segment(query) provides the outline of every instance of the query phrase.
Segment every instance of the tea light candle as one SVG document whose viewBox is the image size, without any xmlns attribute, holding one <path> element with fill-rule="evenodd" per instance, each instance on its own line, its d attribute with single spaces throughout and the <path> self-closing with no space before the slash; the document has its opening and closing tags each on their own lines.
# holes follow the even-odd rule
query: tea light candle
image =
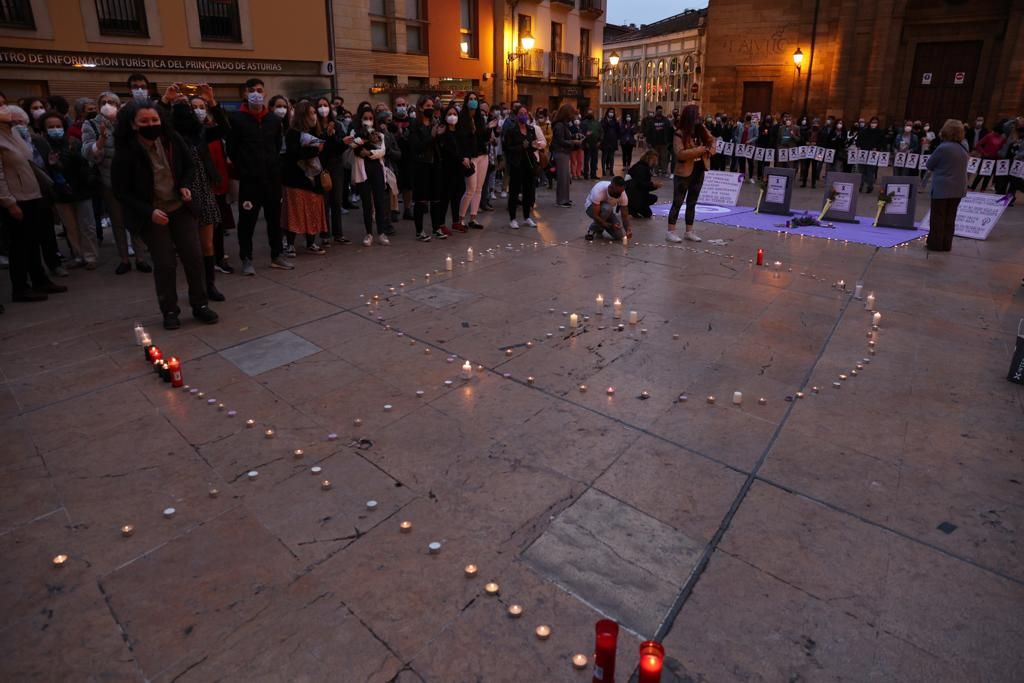
<svg viewBox="0 0 1024 683">
<path fill-rule="evenodd" d="M 412 528 L 412 521 L 404 520 L 400 523 L 399 528 L 401 533 L 407 533 L 411 532 Z"/>
<path fill-rule="evenodd" d="M 275 435 L 275 431 L 271 428 L 269 428 L 265 430 L 265 437 L 268 439 L 272 439 Z"/>
<path fill-rule="evenodd" d="M 835 388 L 840 388 L 842 385 L 840 381 L 835 381 L 831 384 Z"/>
<path fill-rule="evenodd" d="M 782 265 L 781 261 L 777 260 L 773 262 L 773 266 L 775 271 L 779 271 L 780 270 Z"/>
<path fill-rule="evenodd" d="M 237 411 L 233 410 L 229 410 L 227 413 L 227 417 L 231 418 L 235 417 L 237 415 Z"/>
<path fill-rule="evenodd" d="M 431 354 L 431 350 L 429 347 L 425 347 L 424 350 L 424 355 L 429 355 Z"/>
<path fill-rule="evenodd" d="M 470 248 L 467 248 L 466 259 L 469 263 L 474 261 L 474 252 L 472 247 L 468 247 Z"/>
<path fill-rule="evenodd" d="M 642 328 L 641 330 L 641 334 L 646 334 L 648 333 L 648 329 L 646 328 Z"/>
<path fill-rule="evenodd" d="M 533 376 L 529 376 L 526 378 L 528 384 L 533 385 L 535 381 L 535 379 Z"/>
<path fill-rule="evenodd" d="M 304 452 L 302 448 L 298 448 L 293 451 L 293 454 L 296 459 L 301 458 L 304 456 Z"/>
<path fill-rule="evenodd" d="M 371 511 L 376 509 L 378 506 L 378 502 L 375 500 L 368 500 L 366 503 L 366 508 Z"/>
<path fill-rule="evenodd" d="M 499 594 L 500 590 L 499 584 L 495 582 L 488 582 L 484 588 L 486 593 L 491 596 L 495 596 Z"/>
<path fill-rule="evenodd" d="M 819 393 L 819 387 L 817 386 L 812 386 L 812 392 L 815 393 Z"/>
<path fill-rule="evenodd" d="M 845 374 L 840 374 L 839 376 L 839 380 L 844 381 L 849 377 Z"/>
<path fill-rule="evenodd" d="M 250 428 L 254 426 L 255 424 L 255 420 L 251 419 L 247 419 L 246 424 L 246 426 Z"/>
<path fill-rule="evenodd" d="M 679 395 L 678 400 L 680 402 L 687 402 L 688 400 L 688 395 L 684 393 Z"/>
<path fill-rule="evenodd" d="M 320 466 L 312 466 L 310 469 L 311 474 L 316 475 L 321 473 L 322 471 L 322 467 Z"/>
<path fill-rule="evenodd" d="M 226 408 L 225 404 L 221 403 L 220 402 L 217 406 L 218 411 L 222 411 Z"/>
<path fill-rule="evenodd" d="M 168 519 L 173 517 L 176 513 L 176 509 L 172 507 L 168 507 L 163 510 L 163 516 Z"/>
<path fill-rule="evenodd" d="M 585 384 L 580 384 L 578 388 L 579 392 L 584 394 L 587 390 L 587 385 Z"/>
<path fill-rule="evenodd" d="M 760 397 L 758 400 L 758 404 L 764 406 L 762 405 L 766 405 L 767 401 L 765 397 Z"/>
<path fill-rule="evenodd" d="M 197 399 L 201 399 L 205 397 L 205 393 L 201 391 L 199 391 L 196 395 Z"/>
<path fill-rule="evenodd" d="M 217 498 L 219 495 L 219 490 L 215 488 L 213 488 L 208 491 L 209 498 Z"/>
<path fill-rule="evenodd" d="M 596 309 L 596 314 L 603 314 L 604 303 L 604 299 L 603 295 L 599 293 L 595 299 Z"/>
<path fill-rule="evenodd" d="M 869 293 L 865 300 L 865 309 L 869 311 L 874 310 L 876 300 L 875 295 L 873 293 Z"/>
<path fill-rule="evenodd" d="M 449 272 L 453 270 L 453 261 L 451 256 L 450 255 L 446 257 L 445 264 L 445 270 Z"/>
<path fill-rule="evenodd" d="M 572 313 L 569 318 L 570 326 L 572 328 L 577 328 L 579 320 L 577 313 Z"/>
<path fill-rule="evenodd" d="M 800 399 L 804 398 L 804 392 L 800 391 L 799 391 L 795 393 L 795 395 L 796 399 Z"/>
<path fill-rule="evenodd" d="M 879 326 L 882 316 L 880 312 L 875 312 L 872 317 L 872 322 L 875 327 Z"/>
<path fill-rule="evenodd" d="M 614 387 L 609 386 L 606 391 L 606 392 L 608 396 L 612 396 L 616 393 Z"/>
<path fill-rule="evenodd" d="M 69 561 L 69 556 L 65 554 L 58 554 L 52 558 L 52 565 L 58 568 L 62 567 Z"/>
<path fill-rule="evenodd" d="M 390 404 L 385 404 L 383 407 L 384 412 L 390 412 L 393 410 L 393 406 Z"/>
<path fill-rule="evenodd" d="M 622 314 L 622 308 L 623 306 L 621 301 L 619 298 L 615 298 L 613 302 L 613 317 L 617 319 L 621 318 Z"/>
<path fill-rule="evenodd" d="M 446 387 L 450 387 L 453 385 L 453 381 L 451 380 L 445 380 L 444 382 L 444 386 Z"/>
<path fill-rule="evenodd" d="M 337 434 L 332 432 L 327 435 L 327 440 L 332 441 L 337 440 L 338 436 Z M 357 417 L 354 422 L 355 425 L 358 426 L 363 422 L 359 419 Z"/>
<path fill-rule="evenodd" d="M 461 377 L 466 380 L 471 379 L 472 375 L 472 365 L 467 359 L 461 368 Z M 511 355 L 511 351 L 509 348 L 507 355 Z"/>
<path fill-rule="evenodd" d="M 680 337 L 680 335 L 678 334 L 673 334 L 672 337 L 673 340 L 678 340 Z"/>
<path fill-rule="evenodd" d="M 564 325 L 560 325 L 558 328 L 559 331 L 565 331 L 566 327 Z"/>
<path fill-rule="evenodd" d="M 734 391 L 732 401 L 733 405 L 741 405 L 743 397 L 742 392 Z"/>
<path fill-rule="evenodd" d="M 855 367 L 855 369 L 859 370 L 863 370 L 863 366 L 864 367 L 862 363 L 857 363 Z"/>
<path fill-rule="evenodd" d="M 511 604 L 507 610 L 507 614 L 512 618 L 519 618 L 523 614 L 524 610 L 522 606 L 518 604 Z"/>
<path fill-rule="evenodd" d="M 505 353 L 506 357 L 514 355 L 513 354 L 513 350 L 510 348 L 506 348 Z M 564 327 L 560 327 L 560 329 L 564 329 Z"/>
<path fill-rule="evenodd" d="M 633 325 L 638 323 L 638 312 L 632 309 L 629 314 L 629 324 Z"/>
<path fill-rule="evenodd" d="M 464 573 L 467 578 L 471 578 L 475 577 L 478 573 L 478 569 L 477 565 L 473 564 L 467 564 L 464 568 Z"/>
<path fill-rule="evenodd" d="M 426 393 L 422 390 L 416 390 L 415 394 L 417 398 L 422 398 L 425 394 Z"/>
<path fill-rule="evenodd" d="M 135 530 L 133 525 L 123 525 L 120 530 L 122 537 L 130 537 L 134 534 L 134 530 Z"/>
<path fill-rule="evenodd" d="M 533 343 L 532 341 L 528 341 L 526 344 L 527 349 L 528 348 L 532 348 L 533 347 Z"/>
<path fill-rule="evenodd" d="M 332 484 L 330 480 L 324 479 L 321 483 L 321 489 L 323 490 L 327 490 L 331 489 L 332 485 Z"/>
<path fill-rule="evenodd" d="M 442 545 L 440 542 L 432 542 L 428 544 L 428 552 L 431 554 L 436 554 L 441 551 Z"/>
<path fill-rule="evenodd" d="M 578 670 L 581 670 L 587 667 L 588 662 L 588 658 L 582 653 L 578 653 L 572 656 L 572 661 L 573 667 Z"/>
<path fill-rule="evenodd" d="M 536 637 L 541 640 L 545 640 L 549 638 L 552 630 L 550 626 L 546 625 L 540 625 L 536 627 L 535 632 Z"/>
<path fill-rule="evenodd" d="M 259 472 L 255 470 L 252 470 L 247 473 L 247 478 L 248 476 L 249 480 L 254 480 L 259 476 Z"/>
<path fill-rule="evenodd" d="M 716 400 L 715 396 L 711 395 L 710 394 L 707 398 L 707 403 L 710 404 L 714 404 Z"/>
</svg>

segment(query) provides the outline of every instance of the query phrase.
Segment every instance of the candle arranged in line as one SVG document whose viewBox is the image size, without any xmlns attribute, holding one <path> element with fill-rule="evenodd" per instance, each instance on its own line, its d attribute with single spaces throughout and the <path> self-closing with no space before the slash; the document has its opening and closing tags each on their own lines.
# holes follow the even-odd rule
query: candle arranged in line
<svg viewBox="0 0 1024 683">
<path fill-rule="evenodd" d="M 638 312 L 632 309 L 629 314 L 629 318 L 628 320 L 629 324 L 634 325 L 638 323 Z"/>
<path fill-rule="evenodd" d="M 764 253 L 763 249 L 759 248 L 756 254 L 756 265 L 763 266 L 764 262 Z"/>
<path fill-rule="evenodd" d="M 863 293 L 863 282 L 856 282 L 855 287 L 854 298 L 858 300 L 862 299 Z"/>
<path fill-rule="evenodd" d="M 574 329 L 578 327 L 579 319 L 578 314 L 572 313 L 569 317 L 570 327 Z"/>
<path fill-rule="evenodd" d="M 445 264 L 445 270 L 448 271 L 452 271 L 453 269 L 453 261 L 451 256 L 450 255 L 446 257 Z"/>
<path fill-rule="evenodd" d="M 580 670 L 585 669 L 588 663 L 588 659 L 587 656 L 581 653 L 578 653 L 572 656 L 572 663 L 574 668 Z"/>
<path fill-rule="evenodd" d="M 604 299 L 603 295 L 599 293 L 595 300 L 596 310 L 597 314 L 602 314 L 604 306 Z"/>
<path fill-rule="evenodd" d="M 738 405 L 742 405 L 743 396 L 742 392 L 738 391 L 734 391 L 732 400 L 733 404 Z"/>
<path fill-rule="evenodd" d="M 875 295 L 873 293 L 869 293 L 865 300 L 865 309 L 869 311 L 873 311 L 875 306 L 876 300 Z"/>
<path fill-rule="evenodd" d="M 473 262 L 475 257 L 473 248 L 468 246 L 467 250 L 466 259 L 469 262 Z"/>
<path fill-rule="evenodd" d="M 514 618 L 519 618 L 523 614 L 524 610 L 523 605 L 515 604 L 510 604 L 507 610 L 509 617 Z"/>
<path fill-rule="evenodd" d="M 637 683 L 660 683 L 662 672 L 664 656 L 664 648 L 661 644 L 654 641 L 646 641 L 640 645 L 640 660 L 638 672 Z"/>
<path fill-rule="evenodd" d="M 405 533 L 409 533 L 412 529 L 412 522 L 407 520 L 403 520 L 399 526 L 400 532 Z"/>
<path fill-rule="evenodd" d="M 464 362 L 461 368 L 461 377 L 466 380 L 471 379 L 472 375 L 472 365 L 468 360 Z"/>
<path fill-rule="evenodd" d="M 64 566 L 68 562 L 69 556 L 65 554 L 59 554 L 54 556 L 51 562 L 53 566 L 59 568 Z"/>
<path fill-rule="evenodd" d="M 613 316 L 617 319 L 621 318 L 622 314 L 623 304 L 619 298 L 615 298 L 613 302 Z"/>
<path fill-rule="evenodd" d="M 875 327 L 879 326 L 882 316 L 880 312 L 875 312 L 872 317 L 872 322 Z"/>
</svg>

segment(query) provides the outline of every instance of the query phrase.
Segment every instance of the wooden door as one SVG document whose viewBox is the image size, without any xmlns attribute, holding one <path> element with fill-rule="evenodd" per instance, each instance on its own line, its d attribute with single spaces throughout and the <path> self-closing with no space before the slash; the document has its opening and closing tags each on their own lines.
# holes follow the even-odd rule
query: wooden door
<svg viewBox="0 0 1024 683">
<path fill-rule="evenodd" d="M 771 106 L 773 83 L 770 81 L 745 81 L 743 84 L 743 101 L 741 114 L 745 115 L 748 113 L 760 113 L 762 119 L 772 111 Z"/>
<path fill-rule="evenodd" d="M 935 129 L 939 128 L 946 119 L 955 118 L 966 121 L 972 116 L 969 109 L 978 74 L 982 45 L 982 41 L 922 43 L 916 47 L 913 70 L 909 87 L 906 111 L 906 119 L 930 121 Z"/>
</svg>

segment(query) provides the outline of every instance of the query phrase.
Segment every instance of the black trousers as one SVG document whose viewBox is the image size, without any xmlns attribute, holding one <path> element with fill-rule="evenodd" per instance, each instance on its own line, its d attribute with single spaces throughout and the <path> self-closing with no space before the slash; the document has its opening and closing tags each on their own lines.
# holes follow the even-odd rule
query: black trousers
<svg viewBox="0 0 1024 683">
<path fill-rule="evenodd" d="M 358 185 L 366 234 L 373 235 L 373 227 L 374 213 L 376 213 L 376 218 L 378 234 L 384 234 L 390 231 L 391 227 L 390 216 L 390 195 L 384 177 L 383 165 L 377 160 L 365 159 L 364 163 L 367 177 L 366 181 Z"/>
<path fill-rule="evenodd" d="M 694 222 L 696 206 L 703 180 L 703 165 L 695 164 L 691 175 L 685 177 L 675 174 L 674 181 L 673 201 L 668 218 L 668 224 L 673 227 L 677 222 L 680 210 L 685 200 L 686 207 L 684 219 L 687 226 L 692 226 Z"/>
<path fill-rule="evenodd" d="M 623 169 L 624 175 L 632 165 L 632 157 L 634 146 L 633 144 L 627 144 L 623 143 L 621 146 L 622 151 Z"/>
<path fill-rule="evenodd" d="M 154 279 L 158 302 L 161 312 L 179 314 L 176 280 L 177 260 L 181 261 L 187 279 L 190 305 L 194 308 L 208 304 L 204 264 L 196 219 L 188 209 L 183 207 L 169 214 L 170 222 L 166 225 L 160 225 L 150 222 L 138 228 L 150 250 L 154 271 Z"/>
<path fill-rule="evenodd" d="M 459 220 L 460 202 L 466 190 L 466 184 L 465 179 L 460 170 L 439 171 L 437 190 L 439 199 L 431 204 L 431 218 L 434 226 L 441 226 L 445 224 L 446 217 L 450 208 L 453 225 Z"/>
<path fill-rule="evenodd" d="M 811 177 L 812 186 L 815 185 L 820 176 L 821 168 L 821 162 L 809 159 L 803 159 L 801 162 L 801 182 L 805 185 L 808 179 L 809 172 Z"/>
<path fill-rule="evenodd" d="M 17 203 L 23 214 L 22 221 L 15 221 L 9 214 L 4 216 L 3 225 L 9 247 L 9 272 L 12 285 L 12 293 L 18 296 L 30 289 L 41 289 L 51 283 L 42 262 L 40 247 L 40 233 L 47 228 L 46 222 L 49 215 L 49 209 L 43 210 L 42 200 L 37 199 Z M 48 228 L 53 234 L 53 225 L 51 220 Z"/>
<path fill-rule="evenodd" d="M 226 256 L 224 246 L 224 237 L 225 231 L 235 229 L 235 223 L 233 214 L 229 203 L 227 194 L 215 196 L 221 215 L 221 222 L 214 226 L 214 246 L 216 262 L 221 264 Z"/>
<path fill-rule="evenodd" d="M 583 149 L 584 153 L 583 176 L 589 179 L 595 179 L 597 175 L 598 147 L 590 145 L 584 145 Z"/>
<path fill-rule="evenodd" d="M 46 200 L 41 200 L 38 209 L 39 216 L 38 220 L 38 237 L 41 249 L 42 259 L 45 264 L 51 271 L 61 266 L 61 255 L 57 241 L 55 227 L 55 214 L 54 205 Z"/>
<path fill-rule="evenodd" d="M 281 215 L 281 203 L 282 191 L 280 182 L 275 180 L 267 181 L 243 179 L 240 183 L 239 192 L 239 205 L 238 236 L 241 259 L 253 259 L 253 240 L 256 222 L 262 208 L 267 226 L 268 240 L 272 259 L 280 256 L 282 248 Z"/>
<path fill-rule="evenodd" d="M 332 188 L 325 198 L 326 202 L 326 207 L 330 215 L 331 236 L 339 238 L 343 236 L 343 222 L 341 210 L 346 202 L 347 185 L 344 181 L 346 174 L 342 164 L 338 162 L 330 171 L 332 179 Z"/>
<path fill-rule="evenodd" d="M 929 250 L 938 251 L 950 251 L 952 246 L 955 228 L 955 219 L 961 198 L 931 198 L 930 224 L 927 239 L 927 246 Z"/>
<path fill-rule="evenodd" d="M 511 165 L 507 168 L 510 173 L 510 187 L 507 205 L 510 219 L 515 219 L 521 193 L 522 197 L 522 208 L 523 218 L 529 218 L 535 203 L 536 187 L 533 170 L 526 161 L 516 165 Z M 596 147 L 594 153 L 594 160 L 596 164 Z"/>
<path fill-rule="evenodd" d="M 613 175 L 614 171 L 614 167 L 616 148 L 612 147 L 602 147 L 602 158 L 601 162 L 603 175 Z"/>
</svg>

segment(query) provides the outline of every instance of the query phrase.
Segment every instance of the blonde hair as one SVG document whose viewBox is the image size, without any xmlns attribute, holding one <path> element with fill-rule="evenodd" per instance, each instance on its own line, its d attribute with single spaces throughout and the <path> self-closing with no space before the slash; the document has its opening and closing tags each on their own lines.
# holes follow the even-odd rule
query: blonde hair
<svg viewBox="0 0 1024 683">
<path fill-rule="evenodd" d="M 943 125 L 940 131 L 939 136 L 941 140 L 956 142 L 960 142 L 964 139 L 965 133 L 964 125 L 960 120 L 954 119 L 948 119 Z"/>
</svg>

